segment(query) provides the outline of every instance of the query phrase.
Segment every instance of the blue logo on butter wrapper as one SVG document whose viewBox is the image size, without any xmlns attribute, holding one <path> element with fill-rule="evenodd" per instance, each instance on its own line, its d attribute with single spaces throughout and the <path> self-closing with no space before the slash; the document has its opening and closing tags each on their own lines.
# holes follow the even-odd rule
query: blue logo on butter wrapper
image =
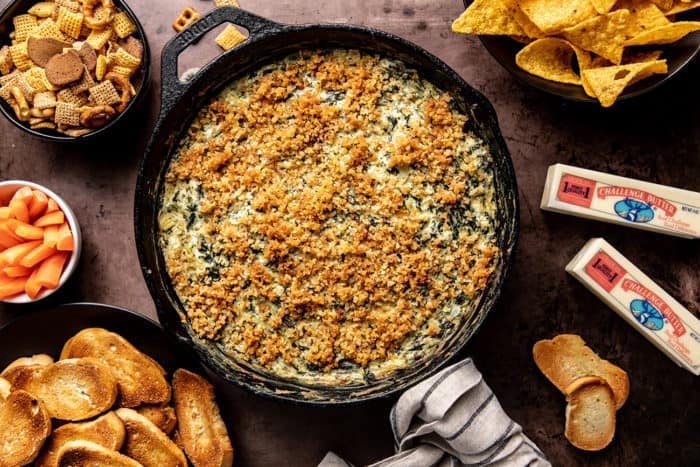
<svg viewBox="0 0 700 467">
<path fill-rule="evenodd" d="M 654 218 L 654 212 L 651 206 L 648 204 L 638 200 L 630 198 L 625 198 L 615 203 L 614 208 L 617 215 L 629 221 L 637 223 L 646 223 L 650 221 Z"/>
<path fill-rule="evenodd" d="M 630 310 L 638 322 L 650 330 L 657 331 L 662 329 L 664 324 L 664 317 L 657 309 L 646 300 L 638 299 L 633 299 L 630 304 Z"/>
</svg>

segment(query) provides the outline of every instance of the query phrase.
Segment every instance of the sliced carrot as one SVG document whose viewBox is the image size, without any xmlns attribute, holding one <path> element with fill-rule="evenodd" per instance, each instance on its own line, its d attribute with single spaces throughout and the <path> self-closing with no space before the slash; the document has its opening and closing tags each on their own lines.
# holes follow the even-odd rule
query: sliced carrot
<svg viewBox="0 0 700 467">
<path fill-rule="evenodd" d="M 9 248 L 0 253 L 0 265 L 9 266 L 14 266 L 19 265 L 20 261 L 30 252 L 42 243 L 41 241 L 31 241 L 27 242 L 24 242 Z"/>
<path fill-rule="evenodd" d="M 68 257 L 68 253 L 64 252 L 59 252 L 46 259 L 39 265 L 36 279 L 41 286 L 46 288 L 53 289 L 58 286 L 65 262 Z"/>
<path fill-rule="evenodd" d="M 11 199 L 14 200 L 19 200 L 23 202 L 27 207 L 33 198 L 33 191 L 31 187 L 27 186 L 24 186 L 17 190 Z"/>
<path fill-rule="evenodd" d="M 56 248 L 60 251 L 73 251 L 74 247 L 74 241 L 72 233 L 68 224 L 65 223 L 60 226 L 57 239 Z"/>
<path fill-rule="evenodd" d="M 48 205 L 48 196 L 42 192 L 34 189 L 33 193 L 33 197 L 28 206 L 30 220 L 34 220 L 44 214 Z"/>
<path fill-rule="evenodd" d="M 17 236 L 23 239 L 30 240 L 36 240 L 43 239 L 44 232 L 42 228 L 33 226 L 29 224 L 24 223 L 16 219 L 8 219 L 6 224 L 8 228 L 14 232 Z"/>
<path fill-rule="evenodd" d="M 56 253 L 56 248 L 47 246 L 42 242 L 34 249 L 25 255 L 21 260 L 19 264 L 22 266 L 29 268 L 33 267 L 40 262 Z"/>
<path fill-rule="evenodd" d="M 6 221 L 0 221 L 0 248 L 6 249 L 16 245 L 23 242 L 23 240 L 17 237 L 15 233 L 4 223 Z"/>
<path fill-rule="evenodd" d="M 19 199 L 12 199 L 9 204 L 9 208 L 11 213 L 11 217 L 26 223 L 29 223 L 29 214 L 27 206 L 24 202 Z"/>
<path fill-rule="evenodd" d="M 4 206 L 0 207 L 0 220 L 4 220 L 9 219 L 11 215 L 10 208 L 7 206 Z"/>
<path fill-rule="evenodd" d="M 7 266 L 2 269 L 3 273 L 10 278 L 25 277 L 30 275 L 34 271 L 30 268 L 21 266 Z"/>
<path fill-rule="evenodd" d="M 10 278 L 4 277 L 0 279 L 0 299 L 5 299 L 24 292 L 26 282 L 27 278 L 23 277 L 19 278 Z"/>
<path fill-rule="evenodd" d="M 59 205 L 51 198 L 48 199 L 47 207 L 45 213 L 50 213 L 55 211 L 59 211 L 60 209 Z"/>
<path fill-rule="evenodd" d="M 58 241 L 58 235 L 60 226 L 56 225 L 51 225 L 44 228 L 44 244 L 51 247 L 55 247 Z"/>
<path fill-rule="evenodd" d="M 49 225 L 60 225 L 65 221 L 65 217 L 63 212 L 59 210 L 44 215 L 36 220 L 33 224 L 36 227 L 45 227 Z"/>
<path fill-rule="evenodd" d="M 28 296 L 32 299 L 36 298 L 41 290 L 43 286 L 39 283 L 38 278 L 39 269 L 37 267 L 27 279 L 25 285 L 25 291 Z"/>
</svg>

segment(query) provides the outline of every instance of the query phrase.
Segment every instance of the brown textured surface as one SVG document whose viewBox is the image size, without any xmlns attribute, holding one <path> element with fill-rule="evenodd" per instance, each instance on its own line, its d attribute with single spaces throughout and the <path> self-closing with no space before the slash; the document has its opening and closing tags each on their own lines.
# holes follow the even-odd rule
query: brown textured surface
<svg viewBox="0 0 700 467">
<path fill-rule="evenodd" d="M 700 316 L 700 243 L 542 212 L 538 207 L 547 165 L 563 162 L 700 191 L 700 59 L 670 84 L 649 97 L 608 110 L 566 103 L 518 84 L 490 57 L 476 38 L 452 34 L 449 24 L 461 11 L 461 0 L 375 0 L 369 1 L 241 0 L 249 10 L 281 22 L 351 22 L 382 28 L 415 42 L 442 58 L 493 102 L 514 161 L 520 189 L 522 229 L 515 263 L 501 301 L 467 349 L 504 407 L 556 465 L 697 465 L 700 455 L 700 394 L 696 377 L 679 368 L 564 272 L 563 267 L 591 236 L 603 236 L 695 314 Z M 160 47 L 175 34 L 170 25 L 184 5 L 192 5 L 202 13 L 213 7 L 213 2 L 197 0 L 131 0 L 130 5 L 143 20 L 153 52 L 154 80 L 149 101 L 116 145 L 79 147 L 57 146 L 29 137 L 0 119 L 0 179 L 23 178 L 42 183 L 64 196 L 75 210 L 85 234 L 83 256 L 74 281 L 47 303 L 87 300 L 124 306 L 154 317 L 155 310 L 140 273 L 134 242 L 132 212 L 136 167 L 158 111 Z M 392 399 L 344 409 L 310 409 L 264 400 L 232 388 L 223 395 L 238 466 L 314 466 L 329 448 L 362 465 L 392 453 L 393 448 L 387 415 Z M 530 355 L 533 342 L 563 332 L 579 333 L 598 354 L 625 369 L 630 375 L 631 392 L 627 403 L 617 415 L 617 434 L 609 447 L 598 453 L 579 452 L 564 439 L 564 398 L 538 371 Z M 213 32 L 197 46 L 198 53 L 187 51 L 181 58 L 184 69 L 217 52 Z M 20 314 L 25 309 L 0 305 L 0 323 Z"/>
</svg>

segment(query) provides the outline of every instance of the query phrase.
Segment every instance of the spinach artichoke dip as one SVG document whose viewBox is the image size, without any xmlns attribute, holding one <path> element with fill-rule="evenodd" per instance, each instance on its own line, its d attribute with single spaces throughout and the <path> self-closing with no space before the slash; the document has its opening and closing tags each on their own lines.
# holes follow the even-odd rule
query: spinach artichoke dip
<svg viewBox="0 0 700 467">
<path fill-rule="evenodd" d="M 474 310 L 499 258 L 494 221 L 496 210 L 491 154 L 485 144 L 468 131 L 468 118 L 451 105 L 451 97 L 399 61 L 354 50 L 335 49 L 295 53 L 231 83 L 199 111 L 192 124 L 187 128 L 168 166 L 159 207 L 159 241 L 169 274 L 194 336 L 219 346 L 235 359 L 281 379 L 328 385 L 365 384 L 384 377 L 430 355 Z"/>
</svg>

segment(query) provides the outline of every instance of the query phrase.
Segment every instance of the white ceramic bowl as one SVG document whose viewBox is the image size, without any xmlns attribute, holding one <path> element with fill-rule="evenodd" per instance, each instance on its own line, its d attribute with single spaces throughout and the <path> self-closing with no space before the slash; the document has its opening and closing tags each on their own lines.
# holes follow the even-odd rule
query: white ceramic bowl
<svg viewBox="0 0 700 467">
<path fill-rule="evenodd" d="M 55 289 L 43 289 L 36 298 L 32 299 L 24 293 L 7 299 L 0 300 L 0 302 L 16 304 L 21 304 L 32 303 L 43 299 L 49 296 L 61 288 L 73 273 L 77 266 L 80 256 L 82 248 L 82 238 L 79 223 L 74 213 L 67 203 L 59 196 L 54 192 L 43 186 L 32 182 L 20 180 L 9 180 L 0 182 L 0 205 L 7 205 L 14 194 L 18 189 L 24 186 L 28 186 L 34 189 L 41 191 L 56 202 L 64 213 L 66 219 L 71 229 L 74 241 L 74 248 L 65 266 L 60 279 L 59 284 Z"/>
</svg>

